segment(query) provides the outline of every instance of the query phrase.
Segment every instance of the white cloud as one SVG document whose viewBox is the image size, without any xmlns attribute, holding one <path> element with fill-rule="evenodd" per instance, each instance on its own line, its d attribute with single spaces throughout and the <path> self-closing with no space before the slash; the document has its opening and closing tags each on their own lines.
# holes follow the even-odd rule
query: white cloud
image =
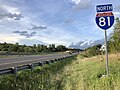
<svg viewBox="0 0 120 90">
<path fill-rule="evenodd" d="M 17 8 L 6 5 L 1 5 L 1 7 L 0 8 L 10 13 L 20 13 Z"/>
<path fill-rule="evenodd" d="M 90 0 L 66 0 L 67 2 L 75 4 L 86 4 L 90 3 Z"/>
<path fill-rule="evenodd" d="M 38 44 L 48 45 L 48 44 L 36 39 L 31 38 L 33 39 L 30 38 L 27 38 L 25 39 L 20 39 L 19 42 L 21 44 L 29 45 Z"/>
<path fill-rule="evenodd" d="M 10 35 L 12 34 L 0 34 L 0 42 L 4 43 L 3 42 L 11 43 L 15 43 L 19 41 L 19 39 L 22 39 L 23 37 L 16 35 L 12 35 L 14 34 Z"/>
<path fill-rule="evenodd" d="M 112 12 L 116 15 L 120 15 L 120 12 Z"/>
<path fill-rule="evenodd" d="M 116 17 L 120 17 L 120 12 L 113 12 L 113 13 L 115 17 L 116 19 Z"/>
<path fill-rule="evenodd" d="M 74 22 L 74 19 L 70 18 L 66 18 L 68 19 L 65 19 L 64 23 L 70 23 Z"/>
<path fill-rule="evenodd" d="M 120 11 L 120 4 L 118 5 L 114 8 L 116 11 Z"/>
<path fill-rule="evenodd" d="M 69 0 L 72 2 L 76 4 L 78 4 L 82 1 L 80 0 Z"/>
<path fill-rule="evenodd" d="M 91 1 L 89 0 L 65 0 L 69 3 L 72 3 L 73 4 L 72 8 L 75 12 L 76 11 L 83 9 L 89 8 L 91 5 Z"/>
<path fill-rule="evenodd" d="M 13 20 L 11 19 L 15 20 L 19 20 L 24 17 L 22 15 L 17 8 L 6 5 L 0 5 L 0 20 Z"/>
<path fill-rule="evenodd" d="M 41 34 L 47 37 L 45 38 L 46 37 L 42 37 L 39 39 L 46 43 L 51 43 L 49 44 L 55 43 L 57 45 L 61 44 L 66 45 L 71 44 L 69 43 L 76 40 L 76 39 L 73 34 L 74 33 L 69 32 L 69 30 L 65 30 L 65 29 L 59 27 L 59 28 L 54 26 L 53 28 L 52 26 L 48 28 L 48 34 L 46 33 L 43 32 L 45 31 L 41 31 L 40 34 Z M 46 32 L 47 32 L 47 31 L 46 30 Z M 38 38 L 39 38 L 39 37 L 38 36 Z"/>
</svg>

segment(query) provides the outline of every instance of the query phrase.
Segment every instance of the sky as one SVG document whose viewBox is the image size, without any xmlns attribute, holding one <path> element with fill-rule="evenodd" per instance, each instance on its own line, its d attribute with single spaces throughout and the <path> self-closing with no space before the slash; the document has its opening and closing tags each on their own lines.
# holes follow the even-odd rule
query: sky
<svg viewBox="0 0 120 90">
<path fill-rule="evenodd" d="M 20 44 L 32 45 L 35 44 L 48 44 L 65 45 L 67 46 L 73 42 L 83 41 L 86 40 L 90 41 L 91 40 L 96 40 L 103 39 L 104 37 L 104 30 L 100 29 L 96 24 L 95 19 L 97 13 L 96 10 L 96 5 L 103 4 L 113 4 L 114 9 L 113 10 L 115 17 L 120 17 L 120 0 L 0 0 L 0 43 L 6 42 L 10 43 L 14 43 L 18 42 Z M 113 31 L 113 27 L 111 27 L 108 31 L 107 29 L 108 35 Z"/>
</svg>

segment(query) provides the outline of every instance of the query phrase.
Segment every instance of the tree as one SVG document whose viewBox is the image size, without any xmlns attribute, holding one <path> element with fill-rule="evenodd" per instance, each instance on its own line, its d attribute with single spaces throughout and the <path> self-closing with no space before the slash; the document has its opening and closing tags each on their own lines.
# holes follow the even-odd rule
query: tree
<svg viewBox="0 0 120 90">
<path fill-rule="evenodd" d="M 12 51 L 14 52 L 18 52 L 19 48 L 19 46 L 17 42 L 16 44 L 12 45 Z"/>
<path fill-rule="evenodd" d="M 0 44 L 0 51 L 2 51 L 2 46 Z"/>
<path fill-rule="evenodd" d="M 116 21 L 113 31 L 114 29 L 112 37 L 110 38 L 109 45 L 109 50 L 112 52 L 120 52 L 120 19 L 118 18 L 116 18 Z"/>
<path fill-rule="evenodd" d="M 57 51 L 66 51 L 68 49 L 66 47 L 62 45 L 58 45 L 56 48 Z"/>
<path fill-rule="evenodd" d="M 47 52 L 47 46 L 38 44 L 37 49 L 38 53 L 41 52 Z"/>
<path fill-rule="evenodd" d="M 100 44 L 96 45 L 95 45 L 86 49 L 85 52 L 86 50 L 85 55 L 87 55 L 89 57 L 97 55 L 101 54 L 100 53 L 100 49 L 102 45 Z"/>
<path fill-rule="evenodd" d="M 2 51 L 8 51 L 9 46 L 5 41 L 2 46 Z"/>
<path fill-rule="evenodd" d="M 42 50 L 40 43 L 39 45 L 38 43 L 37 48 L 38 53 L 43 51 Z"/>
<path fill-rule="evenodd" d="M 47 52 L 48 50 L 47 46 L 43 45 L 42 46 L 42 50 L 43 48 L 42 52 Z"/>
<path fill-rule="evenodd" d="M 49 51 L 51 52 L 55 52 L 56 51 L 55 44 L 50 44 L 48 48 Z"/>
<path fill-rule="evenodd" d="M 22 45 L 21 48 L 20 46 L 17 52 L 20 53 L 24 53 L 25 51 Z"/>
</svg>

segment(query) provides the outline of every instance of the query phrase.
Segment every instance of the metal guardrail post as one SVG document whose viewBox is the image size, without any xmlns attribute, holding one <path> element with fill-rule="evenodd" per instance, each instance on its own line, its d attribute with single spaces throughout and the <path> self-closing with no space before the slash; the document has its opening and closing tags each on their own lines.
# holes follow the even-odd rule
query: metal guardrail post
<svg viewBox="0 0 120 90">
<path fill-rule="evenodd" d="M 29 64 L 29 69 L 30 67 L 31 71 L 34 69 L 33 64 Z"/>
<path fill-rule="evenodd" d="M 62 61 L 64 59 L 62 58 L 59 60 Z"/>
<path fill-rule="evenodd" d="M 53 63 L 56 61 L 54 60 L 49 61 L 52 63 Z"/>
<path fill-rule="evenodd" d="M 59 59 L 55 59 L 56 63 L 58 60 Z"/>
<path fill-rule="evenodd" d="M 46 64 L 50 64 L 50 61 L 46 61 Z"/>
<path fill-rule="evenodd" d="M 13 67 L 13 69 L 12 67 L 13 73 L 15 77 L 16 80 L 17 78 L 17 70 L 18 72 L 17 67 Z"/>
<path fill-rule="evenodd" d="M 40 61 L 39 64 L 42 68 L 43 64 L 42 61 L 41 63 Z"/>
</svg>

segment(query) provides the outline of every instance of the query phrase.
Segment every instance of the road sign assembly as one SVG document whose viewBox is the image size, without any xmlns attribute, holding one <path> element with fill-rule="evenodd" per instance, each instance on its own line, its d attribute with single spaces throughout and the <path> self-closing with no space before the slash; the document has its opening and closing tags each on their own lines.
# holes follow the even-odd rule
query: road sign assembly
<svg viewBox="0 0 120 90">
<path fill-rule="evenodd" d="M 106 30 L 110 28 L 110 26 L 111 28 L 114 23 L 114 14 L 112 13 L 113 9 L 113 8 L 112 4 L 107 4 L 105 5 L 97 5 L 96 8 L 97 13 L 96 16 L 95 20 L 97 25 L 99 26 L 97 27 L 99 27 L 105 31 L 105 39 L 106 53 L 106 68 L 107 76 L 109 76 L 109 72 L 108 61 L 108 56 L 107 43 L 107 34 Z"/>
</svg>

